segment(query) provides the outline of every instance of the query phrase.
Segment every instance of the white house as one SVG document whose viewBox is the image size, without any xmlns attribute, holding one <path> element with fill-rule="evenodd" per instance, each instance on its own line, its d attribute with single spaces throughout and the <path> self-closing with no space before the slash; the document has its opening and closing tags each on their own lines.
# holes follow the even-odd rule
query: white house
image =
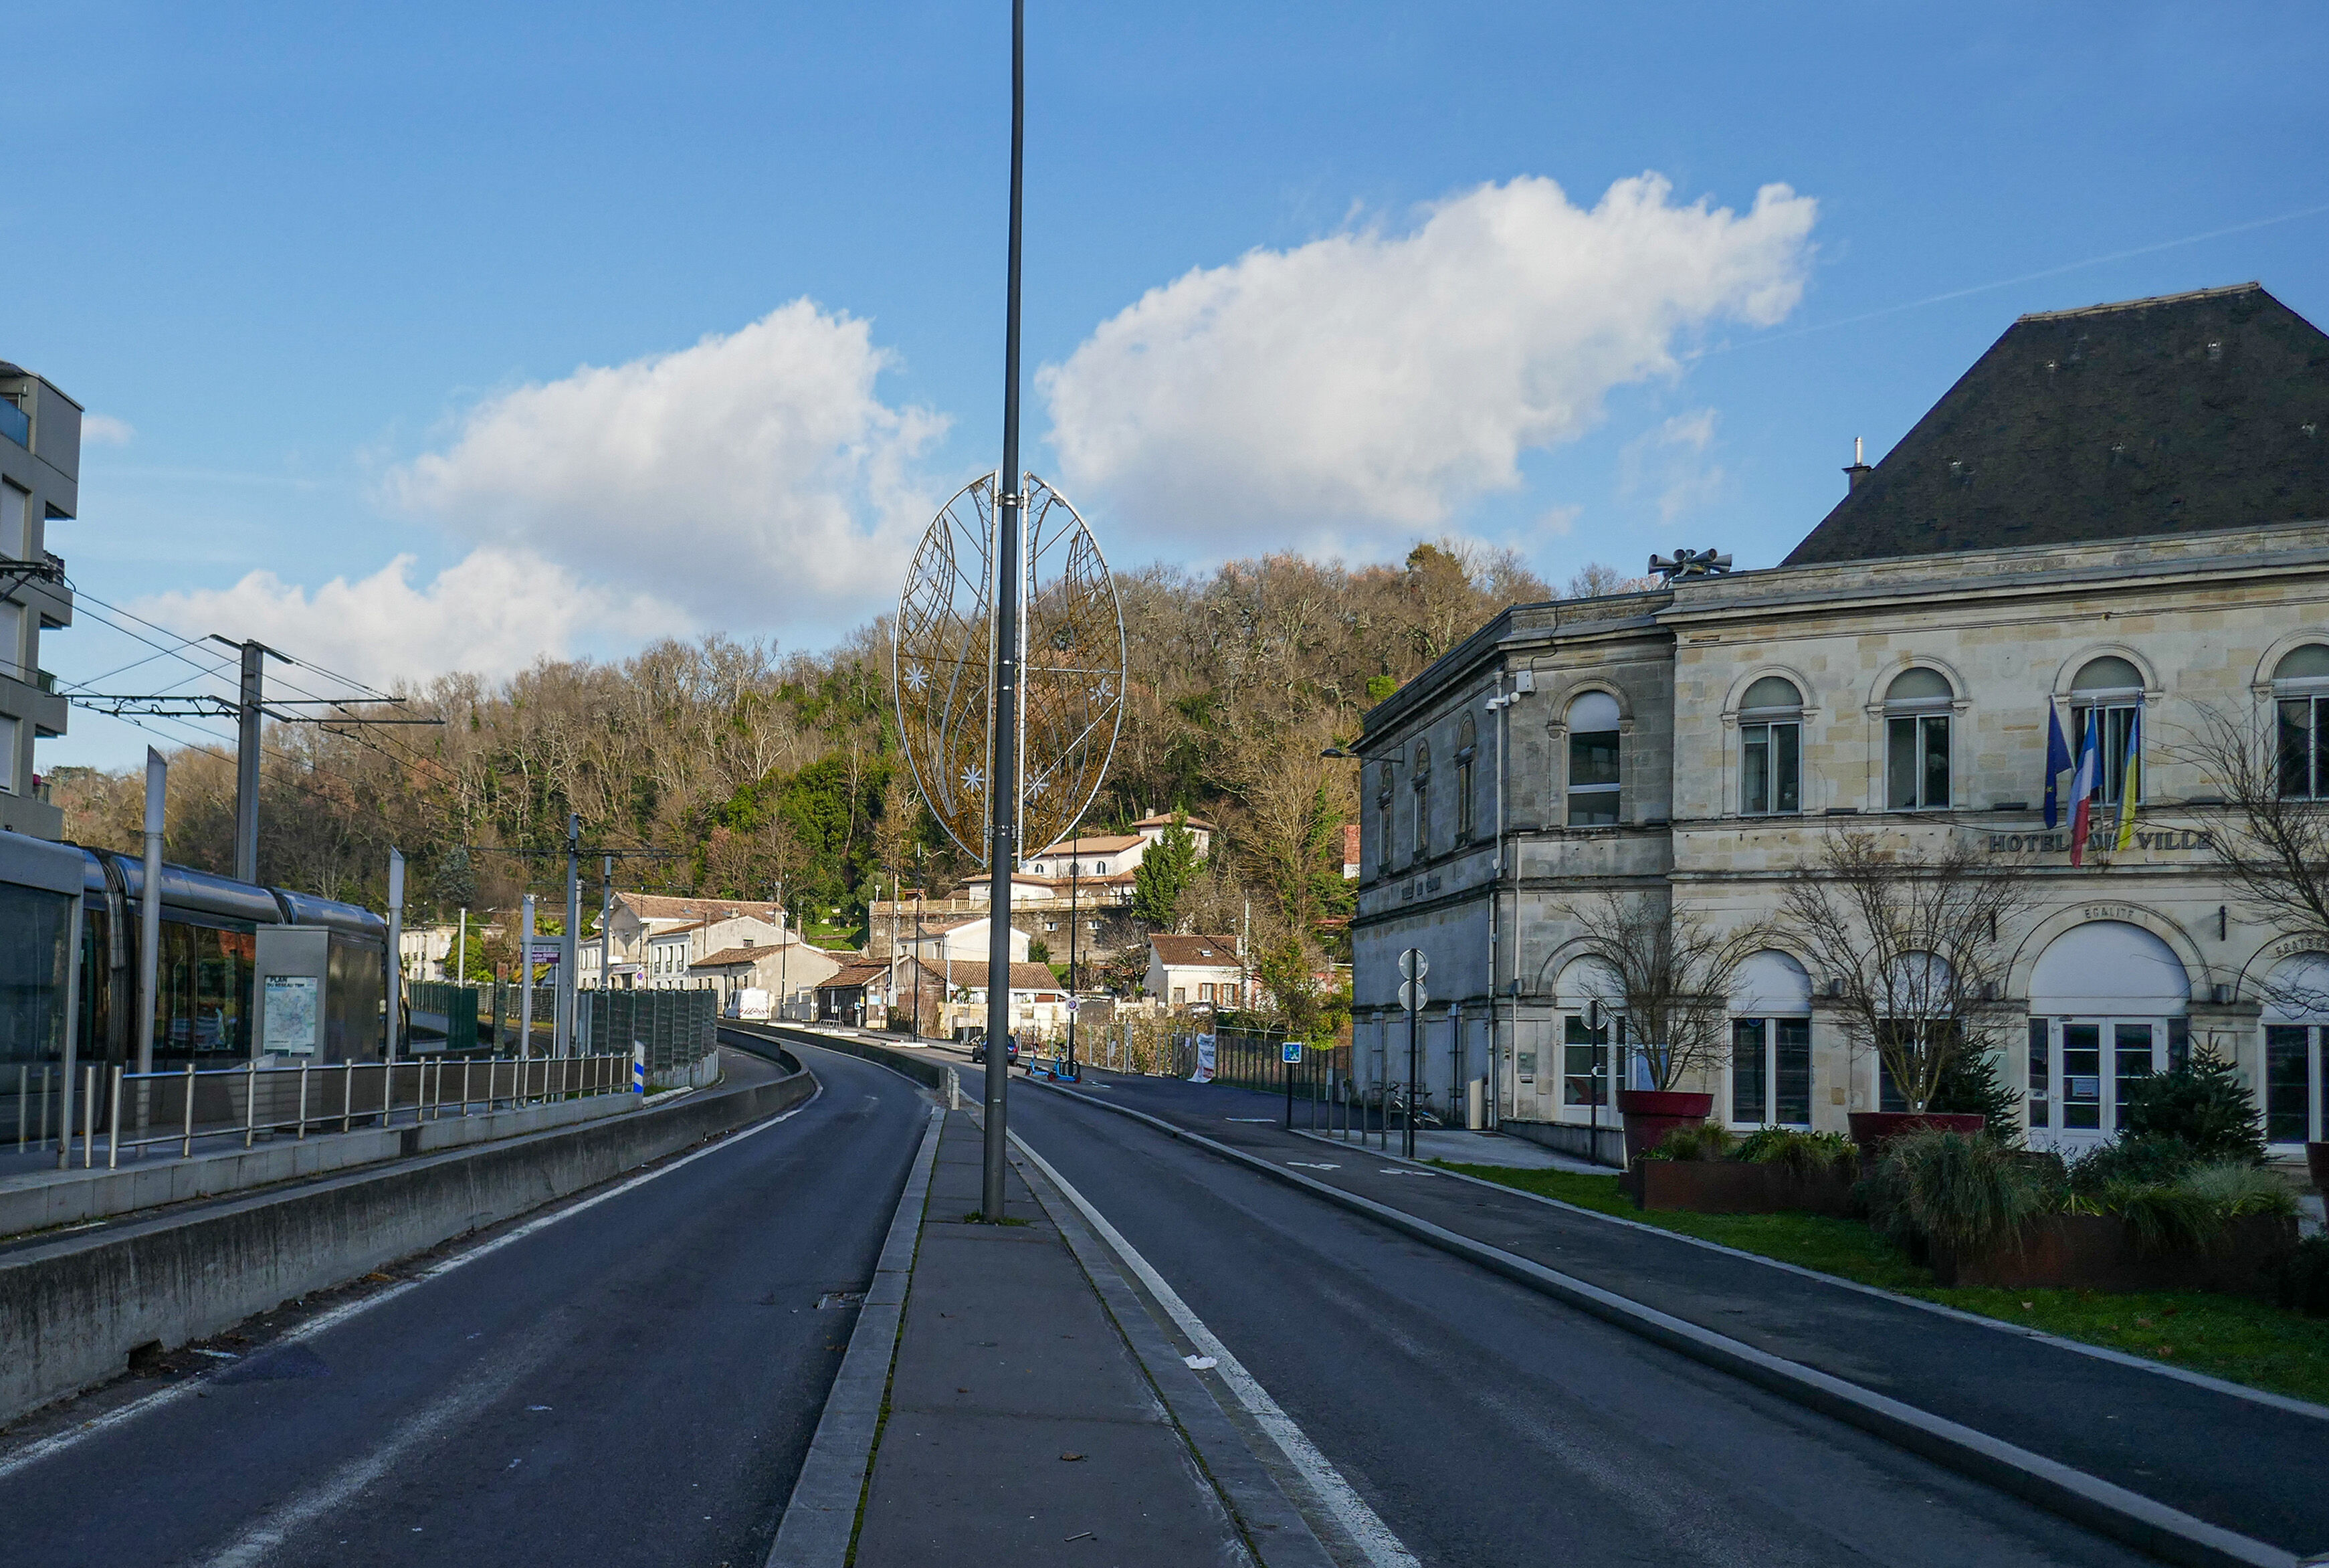
<svg viewBox="0 0 2329 1568">
<path fill-rule="evenodd" d="M 1149 995 L 1172 1006 L 1242 1006 L 1249 1003 L 1249 981 L 1239 949 L 1239 939 L 1233 936 L 1157 934 L 1149 937 L 1150 960 L 1145 985 Z"/>
<path fill-rule="evenodd" d="M 979 917 L 925 922 L 919 932 L 901 929 L 897 937 L 897 949 L 902 954 L 919 957 L 925 961 L 942 968 L 948 960 L 986 962 L 990 956 L 992 917 Z M 1031 936 L 1014 926 L 1010 932 L 1011 953 L 1014 963 L 1029 960 Z"/>
</svg>

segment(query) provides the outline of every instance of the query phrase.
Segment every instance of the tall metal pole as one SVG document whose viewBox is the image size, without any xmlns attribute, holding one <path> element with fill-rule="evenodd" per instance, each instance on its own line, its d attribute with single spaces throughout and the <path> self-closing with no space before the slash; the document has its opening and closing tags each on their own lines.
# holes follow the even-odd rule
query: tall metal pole
<svg viewBox="0 0 2329 1568">
<path fill-rule="evenodd" d="M 612 879 L 615 863 L 614 857 L 610 855 L 604 857 L 602 871 L 602 893 L 600 925 L 601 990 L 611 991 L 611 940 Z"/>
<path fill-rule="evenodd" d="M 535 901 L 534 894 L 527 893 L 523 896 L 520 966 L 520 1018 L 517 1058 L 525 1059 L 531 1056 L 534 979 L 533 955 Z"/>
<path fill-rule="evenodd" d="M 580 917 L 579 864 L 580 815 L 570 811 L 567 834 L 567 871 L 565 926 L 557 995 L 559 1013 L 555 1053 L 571 1055 L 578 1050 L 577 1003 L 579 981 L 579 931 Z"/>
<path fill-rule="evenodd" d="M 1403 1130 L 1402 1155 L 1412 1160 L 1415 1151 L 1415 1123 L 1419 1058 L 1419 1007 L 1411 1003 L 1408 1009 L 1409 1038 L 1408 1082 Z"/>
<path fill-rule="evenodd" d="M 454 980 L 457 984 L 466 984 L 466 955 L 467 908 L 463 907 L 459 910 Z"/>
<path fill-rule="evenodd" d="M 1019 443 L 1020 350 L 1024 116 L 1024 0 L 1013 0 L 1011 138 L 1003 452 L 1000 472 L 995 571 L 993 752 L 990 766 L 990 927 L 985 1069 L 982 1214 L 988 1223 L 1000 1223 L 1005 1217 L 1006 1107 L 1011 992 L 1011 896 L 1020 808 L 1018 770 L 1020 589 L 1025 568 L 1021 542 L 1023 493 Z"/>
<path fill-rule="evenodd" d="M 1070 906 L 1069 973 L 1068 982 L 1069 1000 L 1067 1052 L 1068 1076 L 1072 1080 L 1077 1076 L 1077 1028 L 1079 1009 L 1077 959 L 1077 895 L 1080 873 L 1080 850 L 1070 838 Z"/>
<path fill-rule="evenodd" d="M 149 747 L 146 762 L 140 925 L 137 1072 L 142 1075 L 153 1072 L 156 1017 L 158 1000 L 163 852 L 165 815 L 167 764 L 158 751 Z M 140 1080 L 137 1126 L 141 1135 L 146 1129 L 149 1081 Z"/>
<path fill-rule="evenodd" d="M 240 644 L 240 662 L 238 716 L 237 786 L 233 874 L 238 882 L 255 883 L 258 879 L 258 834 L 261 745 L 263 661 L 268 650 L 254 640 Z"/>
<path fill-rule="evenodd" d="M 401 948 L 404 893 L 406 864 L 400 849 L 391 848 L 388 874 L 388 989 L 384 1060 L 392 1064 L 397 1060 L 400 1044 L 405 971 Z"/>
</svg>

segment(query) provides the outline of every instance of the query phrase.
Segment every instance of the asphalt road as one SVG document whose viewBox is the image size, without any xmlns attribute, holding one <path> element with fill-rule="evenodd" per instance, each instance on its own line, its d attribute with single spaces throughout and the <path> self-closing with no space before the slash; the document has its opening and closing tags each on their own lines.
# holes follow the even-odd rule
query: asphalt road
<svg viewBox="0 0 2329 1568">
<path fill-rule="evenodd" d="M 846 1346 L 854 1311 L 818 1307 L 822 1295 L 865 1287 L 926 1119 L 913 1089 L 896 1075 L 844 1055 L 814 1053 L 823 1093 L 787 1119 L 732 1138 L 686 1163 L 400 1292 L 384 1286 L 374 1303 L 306 1337 L 253 1345 L 186 1393 L 14 1469 L 0 1450 L 0 1538 L 10 1562 L 65 1564 L 760 1564 Z"/>
<path fill-rule="evenodd" d="M 1485 1271 L 1127 1119 L 1064 1100 L 1014 1075 L 1011 1125 L 1096 1205 L 1239 1357 L 1416 1557 L 1434 1566 L 1759 1564 L 2130 1564 L 2149 1561 L 2051 1516 L 1669 1353 Z M 976 1092 L 978 1071 L 966 1068 L 965 1095 Z"/>
</svg>

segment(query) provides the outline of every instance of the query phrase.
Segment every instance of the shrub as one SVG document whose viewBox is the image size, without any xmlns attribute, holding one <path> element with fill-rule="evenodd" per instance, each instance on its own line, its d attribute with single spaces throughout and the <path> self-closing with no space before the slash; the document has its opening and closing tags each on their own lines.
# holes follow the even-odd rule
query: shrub
<svg viewBox="0 0 2329 1568">
<path fill-rule="evenodd" d="M 1988 1138 L 1930 1129 L 1907 1134 L 1891 1141 L 1860 1190 L 1874 1227 L 1902 1245 L 1920 1241 L 1941 1243 L 1963 1253 L 1977 1253 L 2014 1241 L 2026 1222 L 2053 1206 L 2042 1173 L 2005 1145 Z"/>
<path fill-rule="evenodd" d="M 2315 1316 L 2329 1316 L 2329 1234 L 2317 1234 L 2302 1241 L 2284 1264 L 2278 1281 L 2278 1299 L 2283 1307 Z"/>
<path fill-rule="evenodd" d="M 1702 1161 L 1719 1160 L 1729 1157 L 1735 1140 L 1729 1129 L 1718 1122 L 1709 1121 L 1695 1125 L 1675 1128 L 1654 1148 L 1646 1152 L 1644 1157 L 1676 1161 Z"/>
<path fill-rule="evenodd" d="M 2287 1183 L 2271 1170 L 2236 1161 L 2225 1161 L 2199 1167 L 2184 1174 L 2177 1185 L 2207 1203 L 2221 1217 L 2229 1220 L 2258 1215 L 2293 1217 L 2298 1213 L 2296 1195 Z"/>
<path fill-rule="evenodd" d="M 1985 1117 L 1985 1132 L 1994 1140 L 2013 1147 L 2020 1144 L 2022 1096 L 2004 1081 L 2000 1071 L 2001 1057 L 1984 1051 L 1968 1051 L 1953 1057 L 1940 1073 L 1933 1100 L 1928 1109 L 1935 1112 L 1979 1114 Z"/>
<path fill-rule="evenodd" d="M 2081 1200 L 2095 1200 L 2112 1188 L 2165 1185 L 2178 1180 L 2198 1163 L 2193 1149 L 2178 1137 L 2155 1135 L 2129 1136 L 2089 1149 L 2067 1164 L 2067 1181 L 2070 1193 Z"/>
<path fill-rule="evenodd" d="M 2166 1073 L 2147 1076 L 2137 1082 L 2121 1108 L 2121 1127 L 2134 1138 L 2173 1137 L 2187 1144 L 2201 1161 L 2239 1159 L 2260 1164 L 2266 1153 L 2256 1100 L 2231 1065 L 2203 1046 L 2192 1053 L 2187 1063 Z"/>
<path fill-rule="evenodd" d="M 1857 1148 L 1849 1138 L 1834 1133 L 1820 1133 L 1768 1125 L 1756 1130 L 1739 1144 L 1734 1157 L 1746 1162 L 1782 1165 L 1800 1174 L 1810 1174 L 1857 1163 Z"/>
</svg>

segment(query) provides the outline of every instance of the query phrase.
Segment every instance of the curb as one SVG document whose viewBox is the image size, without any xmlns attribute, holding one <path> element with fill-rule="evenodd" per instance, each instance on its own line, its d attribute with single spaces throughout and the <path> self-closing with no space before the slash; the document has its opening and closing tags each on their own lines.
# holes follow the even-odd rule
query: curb
<svg viewBox="0 0 2329 1568">
<path fill-rule="evenodd" d="M 1052 1092 L 1136 1119 L 1476 1264 L 1619 1327 L 1924 1457 L 2166 1562 L 2195 1568 L 2299 1568 L 2294 1554 L 2222 1528 L 2042 1456 L 1623 1298 L 1609 1291 L 1355 1194 L 1348 1193 L 1132 1108 L 1055 1088 Z"/>
<path fill-rule="evenodd" d="M 945 1110 L 932 1107 L 851 1338 L 766 1562 L 767 1568 L 839 1568 L 848 1561 L 886 1394 Z"/>
</svg>

